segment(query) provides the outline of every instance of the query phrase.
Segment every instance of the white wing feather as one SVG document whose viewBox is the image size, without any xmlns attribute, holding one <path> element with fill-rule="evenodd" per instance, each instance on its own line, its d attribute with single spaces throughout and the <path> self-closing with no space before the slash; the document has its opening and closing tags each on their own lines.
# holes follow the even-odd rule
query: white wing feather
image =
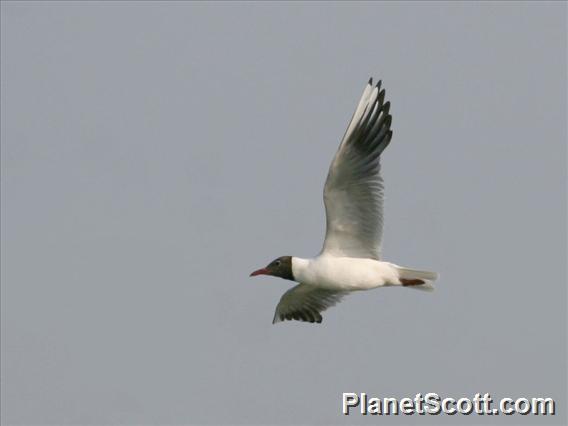
<svg viewBox="0 0 568 426">
<path fill-rule="evenodd" d="M 326 212 L 327 227 L 322 253 L 338 256 L 380 259 L 380 245 L 382 237 L 383 219 L 383 182 L 380 172 L 380 155 L 390 142 L 392 135 L 390 128 L 392 118 L 389 113 L 390 102 L 384 103 L 385 90 L 380 90 L 381 81 L 374 88 L 371 79 L 365 89 L 337 152 L 330 166 L 324 190 L 324 200 Z"/>
<path fill-rule="evenodd" d="M 345 292 L 329 290 L 303 284 L 299 284 L 285 292 L 276 308 L 273 323 L 288 320 L 295 320 L 307 322 L 318 323 L 322 322 L 321 312 L 338 303 L 345 294 Z"/>
</svg>

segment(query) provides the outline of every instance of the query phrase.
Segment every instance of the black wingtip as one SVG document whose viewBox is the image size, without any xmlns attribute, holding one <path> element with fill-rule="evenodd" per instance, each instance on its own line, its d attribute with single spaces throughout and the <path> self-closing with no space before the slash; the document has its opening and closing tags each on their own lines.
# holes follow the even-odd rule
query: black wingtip
<svg viewBox="0 0 568 426">
<path fill-rule="evenodd" d="M 370 77 L 368 83 L 368 84 L 372 86 L 372 77 Z"/>
<path fill-rule="evenodd" d="M 383 105 L 385 97 L 385 89 L 381 89 L 383 90 L 380 90 L 377 98 L 380 106 Z"/>
<path fill-rule="evenodd" d="M 382 80 L 379 80 L 376 85 L 377 89 L 380 90 L 382 84 Z"/>
</svg>

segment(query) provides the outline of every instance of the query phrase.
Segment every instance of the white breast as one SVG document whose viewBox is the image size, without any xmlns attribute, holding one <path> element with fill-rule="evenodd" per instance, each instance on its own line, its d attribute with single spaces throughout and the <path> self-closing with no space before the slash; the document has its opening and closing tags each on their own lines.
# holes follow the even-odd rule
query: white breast
<svg viewBox="0 0 568 426">
<path fill-rule="evenodd" d="M 317 287 L 340 290 L 365 290 L 391 284 L 398 284 L 398 274 L 396 270 L 390 263 L 378 261 L 371 259 L 340 257 L 322 255 L 312 259 L 292 258 L 292 268 L 295 280 L 299 282 Z"/>
</svg>

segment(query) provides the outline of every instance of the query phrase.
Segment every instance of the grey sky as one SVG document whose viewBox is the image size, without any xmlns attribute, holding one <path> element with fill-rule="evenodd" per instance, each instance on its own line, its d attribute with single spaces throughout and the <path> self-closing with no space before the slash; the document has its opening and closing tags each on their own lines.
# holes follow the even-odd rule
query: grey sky
<svg viewBox="0 0 568 426">
<path fill-rule="evenodd" d="M 1 328 L 2 424 L 312 424 L 566 424 L 566 113 L 566 3 L 491 3 L 269 4 L 1 2 L 2 246 Z M 271 278 L 249 279 L 248 273 L 280 255 L 313 256 L 320 251 L 325 224 L 321 194 L 327 168 L 365 84 L 370 75 L 383 79 L 393 116 L 394 139 L 382 157 L 386 189 L 384 258 L 397 263 L 441 272 L 435 294 L 388 288 L 354 295 L 326 313 L 321 326 L 298 323 L 270 324 L 276 303 L 291 283 Z M 560 403 L 557 417 L 343 417 L 340 404 L 342 391 L 401 397 L 430 392 L 459 398 L 489 391 L 494 397 L 551 396 Z"/>
</svg>

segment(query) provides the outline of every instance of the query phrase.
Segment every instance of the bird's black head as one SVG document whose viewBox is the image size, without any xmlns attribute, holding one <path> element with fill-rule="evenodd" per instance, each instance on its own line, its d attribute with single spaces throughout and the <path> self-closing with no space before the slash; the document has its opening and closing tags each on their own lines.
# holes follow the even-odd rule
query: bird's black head
<svg viewBox="0 0 568 426">
<path fill-rule="evenodd" d="M 269 275 L 278 277 L 289 280 L 294 280 L 292 269 L 292 256 L 283 256 L 276 259 L 270 263 L 264 268 L 259 269 L 250 274 L 250 276 L 263 275 Z"/>
</svg>

